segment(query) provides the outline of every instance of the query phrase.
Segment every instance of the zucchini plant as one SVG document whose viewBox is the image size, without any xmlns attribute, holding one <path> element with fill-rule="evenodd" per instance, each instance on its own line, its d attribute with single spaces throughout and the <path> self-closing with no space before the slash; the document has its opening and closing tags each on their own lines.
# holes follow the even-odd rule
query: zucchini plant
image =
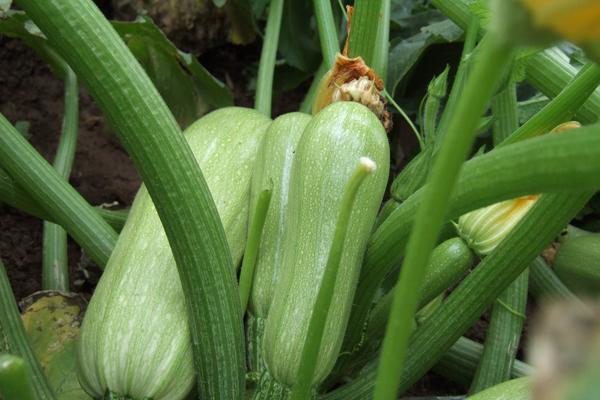
<svg viewBox="0 0 600 400">
<path fill-rule="evenodd" d="M 590 310 L 578 295 L 598 293 L 598 235 L 572 226 L 560 237 L 567 224 L 592 227 L 598 218 L 593 195 L 600 187 L 600 102 L 599 37 L 589 16 L 600 12 L 595 2 L 506 0 L 488 2 L 365 0 L 330 2 L 213 0 L 241 28 L 264 30 L 263 41 L 256 73 L 254 109 L 231 106 L 231 92 L 192 56 L 177 49 L 148 18 L 132 23 L 110 23 L 91 0 L 16 0 L 21 11 L 11 11 L 0 1 L 0 32 L 25 40 L 65 82 L 64 131 L 53 168 L 4 116 L 0 116 L 0 201 L 46 221 L 48 234 L 44 248 L 44 288 L 71 291 L 63 228 L 102 271 L 80 328 L 74 327 L 68 360 L 77 358 L 78 384 L 92 399 L 293 399 L 394 400 L 431 369 L 459 383 L 472 399 L 527 398 L 536 382 L 533 367 L 517 359 L 528 290 L 536 299 L 553 298 L 571 302 L 580 310 Z M 77 131 L 78 82 L 88 88 L 144 180 L 129 211 L 114 213 L 91 206 L 68 182 Z M 0 385 L 0 399 L 68 399 L 69 394 L 47 378 L 49 365 L 38 362 L 27 339 L 4 268 L 0 262 L 0 353 Z M 310 78 L 313 83 L 299 86 L 302 111 L 279 114 L 282 88 Z M 441 43 L 462 43 L 461 55 L 441 62 L 435 74 L 423 67 Z M 463 336 L 488 308 L 492 315 L 483 345 Z M 592 366 L 576 390 L 595 393 Z M 562 135 L 542 135 L 558 125 L 555 131 L 579 129 Z M 197 119 L 206 106 L 220 108 Z"/>
</svg>

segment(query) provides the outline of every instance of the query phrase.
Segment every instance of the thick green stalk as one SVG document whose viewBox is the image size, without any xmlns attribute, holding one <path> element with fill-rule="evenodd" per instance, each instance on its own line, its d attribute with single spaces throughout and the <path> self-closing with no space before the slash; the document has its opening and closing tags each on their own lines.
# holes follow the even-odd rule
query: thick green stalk
<svg viewBox="0 0 600 400">
<path fill-rule="evenodd" d="M 391 0 L 382 0 L 381 3 L 381 12 L 380 10 L 381 19 L 378 25 L 377 37 L 375 42 L 373 58 L 373 63 L 370 65 L 382 79 L 386 80 L 388 63 L 389 49 L 390 14 L 391 12 Z"/>
<path fill-rule="evenodd" d="M 374 400 L 396 399 L 403 363 L 410 332 L 410 322 L 414 316 L 428 260 L 446 215 L 448 202 L 461 165 L 465 160 L 474 140 L 475 132 L 486 105 L 505 69 L 512 59 L 512 48 L 491 36 L 486 39 L 475 56 L 472 73 L 467 80 L 462 95 L 457 104 L 429 177 L 422 203 L 418 209 L 411 237 L 408 244 L 406 256 L 398 283 L 383 345 Z"/>
<path fill-rule="evenodd" d="M 512 134 L 519 127 L 518 118 L 518 114 L 516 88 L 516 84 L 513 82 L 509 82 L 493 99 L 491 105 L 493 115 L 496 116 L 493 127 L 493 135 L 494 143 L 496 144 L 500 143 Z"/>
<path fill-rule="evenodd" d="M 562 51 L 556 48 L 550 48 L 528 57 L 526 71 L 526 80 L 542 93 L 551 98 L 557 96 L 562 89 L 568 84 L 577 73 L 577 69 L 570 64 L 568 59 Z M 432 0 L 432 4 L 435 6 L 453 21 L 462 28 L 466 29 L 473 15 L 470 11 L 468 0 Z M 600 90 L 596 90 L 577 112 L 576 118 L 582 122 L 589 123 L 597 121 L 600 113 Z M 481 30 L 479 35 L 483 35 L 483 30 Z"/>
<path fill-rule="evenodd" d="M 0 260 L 0 329 L 6 337 L 9 351 L 23 358 L 30 367 L 32 375 L 33 387 L 38 400 L 53 400 L 54 396 L 50 387 L 28 341 L 26 332 L 22 323 L 21 318 L 6 271 L 2 262 Z"/>
<path fill-rule="evenodd" d="M 569 132 L 569 135 L 549 135 L 502 147 L 468 161 L 463 167 L 449 204 L 448 220 L 459 216 L 467 212 L 501 201 L 524 195 L 547 192 L 559 192 L 598 187 L 597 177 L 600 172 L 600 166 L 597 162 L 600 157 L 600 136 L 600 125 L 597 124 Z M 422 200 L 424 187 L 393 210 L 388 217 L 372 235 L 367 250 L 357 290 L 361 295 L 354 304 L 349 323 L 353 326 L 362 326 L 369 311 L 376 292 L 384 278 L 398 265 L 403 256 L 409 231 L 415 219 L 415 213 Z"/>
<path fill-rule="evenodd" d="M 239 285 L 242 310 L 244 313 L 246 311 L 251 290 L 255 267 L 263 229 L 271 197 L 271 190 L 265 190 L 260 193 L 253 216 L 251 219 L 252 223 L 248 230 L 248 240 L 247 240 L 240 274 Z"/>
<path fill-rule="evenodd" d="M 22 358 L 7 354 L 0 355 L 0 397 L 6 400 L 36 400 L 31 377 L 27 365 Z"/>
<path fill-rule="evenodd" d="M 269 12 L 258 71 L 255 105 L 256 110 L 270 117 L 272 105 L 273 79 L 280 31 L 283 10 L 284 0 L 271 0 L 269 7 Z"/>
<path fill-rule="evenodd" d="M 349 35 L 348 57 L 362 57 L 366 64 L 375 69 L 379 74 L 383 65 L 374 66 L 377 56 L 381 57 L 382 49 L 377 49 L 384 43 L 378 44 L 378 37 L 383 40 L 383 35 L 378 32 L 390 22 L 383 20 L 384 16 L 381 12 L 383 9 L 383 0 L 355 0 L 352 16 L 351 27 Z"/>
<path fill-rule="evenodd" d="M 244 349 L 242 316 L 239 296 L 231 258 L 223 229 L 206 183 L 195 159 L 173 116 L 146 74 L 110 24 L 90 0 L 49 0 L 41 2 L 33 0 L 20 0 L 18 2 L 86 85 L 114 128 L 134 162 L 148 189 L 166 232 L 177 266 L 187 304 L 195 366 L 198 372 L 199 392 L 203 398 L 232 400 L 242 398 L 244 391 Z"/>
<path fill-rule="evenodd" d="M 340 211 L 337 221 L 332 243 L 324 272 L 310 320 L 306 339 L 304 343 L 296 381 L 292 389 L 291 400 L 307 400 L 311 395 L 313 378 L 327 320 L 335 286 L 351 214 L 358 190 L 363 182 L 377 167 L 373 161 L 367 158 L 362 158 L 359 165 L 349 180 L 341 200 Z"/>
<path fill-rule="evenodd" d="M 458 339 L 512 281 L 518 277 L 544 248 L 582 208 L 591 197 L 594 191 L 551 194 L 542 196 L 506 239 L 489 255 L 480 264 L 458 287 L 448 298 L 411 336 L 408 355 L 399 387 L 400 391 L 405 390 L 435 364 L 448 348 Z M 358 379 L 322 397 L 328 400 L 360 400 L 370 398 L 373 393 L 376 375 L 376 365 L 369 365 Z"/>
<path fill-rule="evenodd" d="M 314 9 L 317 22 L 321 47 L 323 58 L 323 63 L 327 70 L 332 69 L 336 55 L 340 50 L 338 36 L 331 5 L 331 1 L 313 0 Z"/>
<path fill-rule="evenodd" d="M 471 64 L 472 56 L 477 44 L 479 29 L 480 31 L 480 23 L 478 17 L 471 17 L 468 22 L 468 26 L 465 27 L 466 33 L 460 62 L 457 69 L 455 78 L 437 129 L 435 143 L 436 151 L 441 143 L 441 139 L 447 130 L 448 125 L 457 103 L 463 92 L 465 83 Z"/>
<path fill-rule="evenodd" d="M 470 393 L 474 394 L 510 379 L 512 368 L 519 345 L 525 314 L 527 299 L 528 273 L 526 269 L 520 276 L 503 291 L 494 304 L 492 308 L 490 324 L 487 329 L 484 350 L 473 381 L 470 388 Z"/>
<path fill-rule="evenodd" d="M 468 386 L 475 374 L 478 365 L 482 356 L 484 348 L 482 344 L 476 342 L 465 337 L 460 337 L 442 357 L 433 369 L 437 373 L 463 386 Z M 534 372 L 533 367 L 519 360 L 515 360 L 511 370 L 511 378 L 517 378 L 530 375 Z"/>
<path fill-rule="evenodd" d="M 40 206 L 36 202 L 27 192 L 20 188 L 6 172 L 0 168 L 0 201 L 30 215 L 47 221 L 56 222 L 56 219 Z M 96 212 L 116 231 L 121 231 L 127 217 L 128 210 L 109 210 L 101 208 L 96 208 Z"/>
<path fill-rule="evenodd" d="M 524 319 L 527 299 L 528 274 L 526 270 L 501 294 L 492 307 L 490 323 L 486 332 L 485 347 L 473 381 L 470 387 L 470 393 L 473 394 L 510 379 L 511 370 L 517 351 Z M 518 128 L 516 85 L 511 81 L 492 101 L 492 111 L 496 119 L 493 130 L 494 144 L 496 145 L 509 136 Z"/>
<path fill-rule="evenodd" d="M 55 221 L 65 228 L 95 262 L 101 267 L 105 265 L 116 242 L 117 234 L 69 184 L 52 167 L 2 115 L 0 115 L 0 162 L 2 166 L 21 187 L 26 189 L 29 194 L 37 204 L 41 204 L 46 212 L 54 217 Z"/>
<path fill-rule="evenodd" d="M 595 90 L 600 83 L 600 67 L 593 63 L 587 63 L 566 87 L 538 113 L 537 113 L 523 125 L 499 144 L 501 146 L 523 140 L 528 138 L 546 133 L 561 123 L 571 119 Z"/>
<path fill-rule="evenodd" d="M 61 62 L 64 72 L 64 83 L 65 87 L 64 104 L 64 111 L 61 135 L 53 166 L 60 176 L 68 180 L 75 155 L 79 122 L 79 89 L 76 75 L 68 65 L 56 55 L 55 60 Z M 45 221 L 43 238 L 42 289 L 47 290 L 54 290 L 69 291 L 69 270 L 67 248 L 67 233 L 61 226 Z"/>
</svg>

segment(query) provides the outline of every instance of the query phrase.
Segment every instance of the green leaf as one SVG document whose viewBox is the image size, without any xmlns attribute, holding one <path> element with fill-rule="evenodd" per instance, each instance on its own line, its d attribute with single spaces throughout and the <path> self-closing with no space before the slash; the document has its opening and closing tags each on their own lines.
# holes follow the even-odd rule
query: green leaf
<svg viewBox="0 0 600 400">
<path fill-rule="evenodd" d="M 81 296 L 48 291 L 37 293 L 24 300 L 29 304 L 21 317 L 28 337 L 34 352 L 40 363 L 47 377 L 48 382 L 59 400 L 87 400 L 91 399 L 80 386 L 77 376 L 77 363 L 76 340 L 79 335 L 80 327 L 86 305 L 85 301 Z"/>
<path fill-rule="evenodd" d="M 312 2 L 303 0 L 287 0 L 284 5 L 284 10 L 279 39 L 279 51 L 281 54 L 291 66 L 304 71 L 313 71 L 317 68 L 321 60 L 320 47 L 318 36 L 315 35 L 315 30 L 307 29 L 311 22 L 313 11 Z"/>
<path fill-rule="evenodd" d="M 459 27 L 449 20 L 445 20 L 440 22 L 435 22 L 421 29 L 419 33 L 405 40 L 399 39 L 393 40 L 390 46 L 387 87 L 389 91 L 392 95 L 400 83 L 406 78 L 408 74 L 415 66 L 421 57 L 431 45 L 441 43 L 450 43 L 458 41 L 462 37 L 463 31 Z"/>
<path fill-rule="evenodd" d="M 211 109 L 233 105 L 233 97 L 229 89 L 220 81 L 213 76 L 190 54 L 178 50 L 149 18 L 141 18 L 133 22 L 114 21 L 113 25 L 132 52 L 144 68 L 175 116 L 180 125 L 184 128 Z"/>
<path fill-rule="evenodd" d="M 218 7 L 220 7 L 224 6 L 227 0 L 213 0 L 214 5 Z"/>
</svg>

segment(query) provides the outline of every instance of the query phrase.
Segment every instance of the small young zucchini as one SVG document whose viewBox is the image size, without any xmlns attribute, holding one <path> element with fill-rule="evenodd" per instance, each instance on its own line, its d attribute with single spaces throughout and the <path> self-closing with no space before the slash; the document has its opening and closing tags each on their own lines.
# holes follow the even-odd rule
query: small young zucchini
<svg viewBox="0 0 600 400">
<path fill-rule="evenodd" d="M 556 274 L 567 287 L 578 294 L 597 296 L 600 290 L 600 234 L 588 234 L 569 238 L 562 243 L 557 251 L 553 266 Z"/>
<path fill-rule="evenodd" d="M 79 378 L 83 388 L 97 400 L 109 393 L 129 399 L 177 400 L 186 397 L 194 382 L 191 342 L 187 320 L 185 301 L 175 262 L 160 220 L 146 189 L 142 187 L 137 195 L 126 223 L 90 303 L 83 323 L 78 348 Z M 219 110 L 205 116 L 188 128 L 185 134 L 205 177 L 221 218 L 234 262 L 238 264 L 242 255 L 246 238 L 251 173 L 260 143 L 271 120 L 253 110 L 233 107 Z"/>
<path fill-rule="evenodd" d="M 377 171 L 367 178 L 359 189 L 350 218 L 351 224 L 346 237 L 338 275 L 321 345 L 319 361 L 313 379 L 313 386 L 318 385 L 333 368 L 341 346 L 364 252 L 386 187 L 389 169 L 389 148 L 386 134 L 379 119 L 365 106 L 352 102 L 337 102 L 328 106 L 315 115 L 302 134 L 293 164 L 282 249 L 283 253 L 279 279 L 267 319 L 263 343 L 263 356 L 269 373 L 275 381 L 284 386 L 292 386 L 295 382 L 311 316 L 332 242 L 340 209 L 340 202 L 346 186 L 361 157 L 368 157 L 376 163 Z"/>
</svg>

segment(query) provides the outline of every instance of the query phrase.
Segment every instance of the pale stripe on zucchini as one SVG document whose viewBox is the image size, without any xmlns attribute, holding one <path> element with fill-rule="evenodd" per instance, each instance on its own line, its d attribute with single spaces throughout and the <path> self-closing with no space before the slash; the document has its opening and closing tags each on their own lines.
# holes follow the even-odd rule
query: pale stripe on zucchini
<svg viewBox="0 0 600 400">
<path fill-rule="evenodd" d="M 137 400 L 149 398 L 156 400 L 177 400 L 185 397 L 194 383 L 194 371 L 191 344 L 184 298 L 174 259 L 161 223 L 151 200 L 144 186 L 136 197 L 126 224 L 91 301 L 84 320 L 79 346 L 80 381 L 87 392 L 99 399 L 108 391 Z M 225 108 L 205 116 L 186 130 L 186 136 L 206 179 L 221 218 L 235 266 L 240 262 L 246 238 L 251 173 L 258 148 L 270 120 L 253 110 L 238 108 Z M 222 299 L 214 298 L 215 303 Z"/>
</svg>

